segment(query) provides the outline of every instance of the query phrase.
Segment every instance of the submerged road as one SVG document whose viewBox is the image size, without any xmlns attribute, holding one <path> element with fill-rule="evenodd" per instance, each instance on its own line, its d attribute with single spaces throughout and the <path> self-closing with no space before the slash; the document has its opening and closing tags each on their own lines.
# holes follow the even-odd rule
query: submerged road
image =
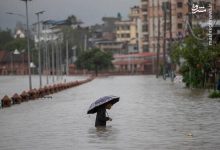
<svg viewBox="0 0 220 150">
<path fill-rule="evenodd" d="M 6 109 L 0 109 L 0 150 L 79 150 L 109 150 L 167 150 L 173 149 L 190 150 L 194 149 L 205 150 L 213 150 L 220 149 L 220 99 L 207 99 L 208 91 L 198 90 L 189 90 L 178 84 L 176 84 L 160 79 L 156 79 L 155 76 L 115 76 L 111 77 L 97 78 L 86 84 L 54 94 L 52 99 L 42 99 L 23 103 L 20 105 L 16 105 Z M 106 129 L 98 130 L 94 127 L 95 119 L 95 115 L 87 115 L 86 112 L 92 102 L 98 98 L 107 95 L 113 95 L 120 96 L 120 101 L 113 106 L 108 112 L 109 116 L 114 120 L 108 123 Z M 5 85 L 11 84 L 9 80 Z"/>
</svg>

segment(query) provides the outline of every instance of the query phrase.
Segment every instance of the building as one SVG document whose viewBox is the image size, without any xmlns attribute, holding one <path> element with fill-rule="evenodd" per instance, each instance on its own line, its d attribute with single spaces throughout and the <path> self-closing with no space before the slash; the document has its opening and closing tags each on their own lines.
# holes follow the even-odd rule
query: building
<svg viewBox="0 0 220 150">
<path fill-rule="evenodd" d="M 129 18 L 129 20 L 123 20 L 115 22 L 116 28 L 115 30 L 116 34 L 116 41 L 119 42 L 123 42 L 126 47 L 127 47 L 127 53 L 137 53 L 142 52 L 142 48 L 140 42 L 138 41 L 141 41 L 141 30 L 140 13 L 140 7 L 136 6 L 135 6 L 130 9 Z"/>
<path fill-rule="evenodd" d="M 24 75 L 28 74 L 28 66 L 27 53 L 23 52 L 24 53 L 17 53 L 1 50 L 0 51 L 0 75 Z"/>
<path fill-rule="evenodd" d="M 155 73 L 156 63 L 156 55 L 157 54 L 148 52 L 144 52 L 142 53 L 131 54 L 119 55 L 114 55 L 114 59 L 113 63 L 117 72 L 125 73 L 136 74 L 153 74 Z"/>
<path fill-rule="evenodd" d="M 141 41 L 143 52 L 147 52 L 151 51 L 149 49 L 149 30 L 148 32 L 149 22 L 148 17 L 149 13 L 148 15 L 149 9 L 149 0 L 141 0 L 141 14 L 142 30 L 142 41 Z"/>
<path fill-rule="evenodd" d="M 114 40 L 113 41 L 107 40 L 103 41 L 105 40 L 100 40 L 102 41 L 98 41 L 94 42 L 94 46 L 97 48 L 106 52 L 109 52 L 113 54 L 126 54 L 127 52 L 127 47 L 128 46 L 124 45 L 124 42 L 120 42 L 119 40 L 119 42 Z"/>
<path fill-rule="evenodd" d="M 63 39 L 63 35 L 60 29 L 60 25 L 61 26 L 66 24 L 66 20 L 54 21 L 56 20 L 48 20 L 44 21 L 40 21 L 39 24 L 39 39 L 38 36 L 38 23 L 34 23 L 33 25 L 33 29 L 32 30 L 34 34 L 34 38 L 35 44 L 36 44 L 41 41 L 41 42 L 52 41 L 59 39 L 61 40 Z"/>
<path fill-rule="evenodd" d="M 17 38 L 25 38 L 25 34 L 21 29 L 17 29 L 15 34 L 14 37 Z"/>
<path fill-rule="evenodd" d="M 116 26 L 115 28 L 115 22 L 119 21 L 122 19 L 119 17 L 103 17 L 102 19 L 103 23 L 102 28 L 102 39 L 105 40 L 114 40 L 116 39 L 115 30 Z"/>
<path fill-rule="evenodd" d="M 166 43 L 166 49 L 164 50 L 168 50 L 168 42 L 171 42 L 171 40 L 177 40 L 184 37 L 186 34 L 187 30 L 188 12 L 189 12 L 188 5 L 188 0 L 166 0 L 162 1 L 156 0 L 158 1 L 152 0 L 147 0 L 148 2 L 148 32 L 149 38 L 148 36 L 149 46 L 149 51 L 152 52 L 157 52 L 158 38 L 160 42 L 160 52 L 163 52 L 164 47 L 163 46 L 164 40 Z M 159 39 L 158 37 L 158 32 L 160 35 Z M 166 28 L 165 30 L 165 26 L 166 24 Z"/>
</svg>

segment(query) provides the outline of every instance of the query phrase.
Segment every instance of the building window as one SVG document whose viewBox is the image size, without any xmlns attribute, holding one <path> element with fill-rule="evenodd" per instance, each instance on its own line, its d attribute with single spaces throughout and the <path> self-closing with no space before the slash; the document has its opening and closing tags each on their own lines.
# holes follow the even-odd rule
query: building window
<svg viewBox="0 0 220 150">
<path fill-rule="evenodd" d="M 183 15 L 182 13 L 177 13 L 177 17 L 178 19 L 182 19 Z"/>
<path fill-rule="evenodd" d="M 142 29 L 143 27 L 142 31 L 144 32 L 148 32 L 148 25 L 143 25 Z"/>
<path fill-rule="evenodd" d="M 148 18 L 147 15 L 144 15 L 143 17 L 143 21 L 147 21 Z"/>
<path fill-rule="evenodd" d="M 148 35 L 144 35 L 143 38 L 144 41 L 149 41 L 149 36 Z"/>
<path fill-rule="evenodd" d="M 182 23 L 178 23 L 177 25 L 178 29 L 182 29 L 183 28 L 183 24 Z"/>
<path fill-rule="evenodd" d="M 182 8 L 183 7 L 183 3 L 181 2 L 177 2 L 177 6 L 178 8 Z"/>
<path fill-rule="evenodd" d="M 145 5 L 142 5 L 142 10 L 143 12 L 147 12 L 148 11 L 147 7 L 149 6 Z"/>
<path fill-rule="evenodd" d="M 145 52 L 149 52 L 149 46 L 147 45 L 143 45 L 143 51 Z"/>
</svg>

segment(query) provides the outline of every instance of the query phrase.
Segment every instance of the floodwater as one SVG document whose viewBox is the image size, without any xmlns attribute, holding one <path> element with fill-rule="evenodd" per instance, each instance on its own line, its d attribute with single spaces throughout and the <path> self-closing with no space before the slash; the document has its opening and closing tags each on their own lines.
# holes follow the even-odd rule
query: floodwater
<svg viewBox="0 0 220 150">
<path fill-rule="evenodd" d="M 185 88 L 181 85 L 158 79 L 153 76 L 115 76 L 109 77 L 97 78 L 90 82 L 74 88 L 54 94 L 52 99 L 41 99 L 27 102 L 4 109 L 0 109 L 0 150 L 97 150 L 191 150 L 215 150 L 220 149 L 220 99 L 211 99 L 207 98 L 208 92 L 201 90 L 190 90 Z M 111 110 L 108 110 L 108 114 L 114 120 L 111 122 L 107 122 L 107 128 L 97 129 L 94 127 L 95 119 L 95 115 L 87 115 L 86 112 L 92 102 L 98 98 L 106 95 L 113 95 L 120 96 L 120 101 L 113 106 Z M 4 81 L 11 85 L 10 81 Z"/>
</svg>

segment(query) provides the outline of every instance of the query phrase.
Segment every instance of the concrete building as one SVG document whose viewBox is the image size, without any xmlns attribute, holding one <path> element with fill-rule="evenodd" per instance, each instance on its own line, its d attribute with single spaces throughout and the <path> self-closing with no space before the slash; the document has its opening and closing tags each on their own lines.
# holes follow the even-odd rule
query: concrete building
<svg viewBox="0 0 220 150">
<path fill-rule="evenodd" d="M 115 27 L 115 22 L 119 21 L 122 19 L 118 17 L 103 17 L 102 19 L 103 23 L 102 28 L 102 37 L 104 40 L 108 40 L 112 41 L 110 40 L 115 40 L 116 38 L 115 31 L 116 25 Z"/>
<path fill-rule="evenodd" d="M 147 52 L 151 51 L 149 49 L 149 29 L 148 31 L 149 23 L 148 17 L 149 13 L 148 15 L 149 9 L 149 0 L 141 0 L 141 14 L 142 30 L 142 39 L 141 43 L 143 52 Z"/>
<path fill-rule="evenodd" d="M 131 54 L 119 55 L 114 55 L 114 59 L 113 63 L 117 72 L 125 73 L 136 74 L 153 74 L 155 70 L 156 59 L 156 55 L 157 54 L 148 52 L 144 52 L 142 53 Z"/>
<path fill-rule="evenodd" d="M 163 47 L 164 35 L 165 35 L 166 41 L 167 43 L 171 39 L 177 39 L 182 38 L 186 35 L 187 29 L 186 22 L 188 19 L 188 13 L 189 11 L 187 3 L 188 3 L 188 0 L 147 0 L 148 4 L 147 8 L 148 12 L 148 20 L 147 18 L 148 24 L 148 30 L 149 40 L 148 38 L 149 44 L 149 51 L 152 52 L 156 52 L 157 48 L 158 40 L 158 28 L 160 31 L 160 52 L 163 52 Z M 163 7 L 165 3 L 166 2 L 167 2 L 166 13 L 166 29 L 164 30 L 164 26 L 165 18 Z M 164 34 L 164 31 L 167 33 Z M 171 11 L 170 13 L 170 9 L 171 7 Z"/>
<path fill-rule="evenodd" d="M 116 27 L 116 41 L 119 42 L 124 42 L 128 50 L 127 54 L 128 53 L 137 53 L 142 52 L 142 47 L 139 41 L 141 41 L 141 30 L 140 13 L 140 7 L 136 6 L 135 6 L 131 8 L 129 15 L 129 20 L 118 21 L 115 23 Z"/>
</svg>

